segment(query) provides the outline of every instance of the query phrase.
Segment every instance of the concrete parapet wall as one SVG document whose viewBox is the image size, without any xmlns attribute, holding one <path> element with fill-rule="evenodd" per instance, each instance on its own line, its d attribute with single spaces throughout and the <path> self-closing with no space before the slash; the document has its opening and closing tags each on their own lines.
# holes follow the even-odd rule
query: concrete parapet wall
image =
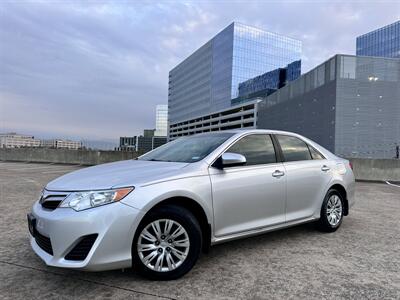
<svg viewBox="0 0 400 300">
<path fill-rule="evenodd" d="M 8 149 L 0 148 L 0 161 L 40 162 L 47 163 L 77 164 L 84 165 L 93 165 L 116 161 L 132 159 L 140 155 L 136 152 L 112 151 L 78 150 L 38 148 L 28 148 Z M 350 158 L 353 165 L 356 180 L 379 181 L 389 181 L 400 182 L 400 159 L 372 159 Z"/>
<path fill-rule="evenodd" d="M 376 181 L 389 181 L 400 182 L 400 159 L 369 159 L 355 158 L 351 158 L 350 161 L 352 162 L 355 176 L 357 180 Z"/>
<path fill-rule="evenodd" d="M 92 165 L 100 164 L 115 161 L 126 160 L 135 158 L 139 155 L 137 152 L 119 151 L 107 151 L 85 150 L 52 149 L 46 148 L 29 148 L 7 149 L 0 149 L 0 161 L 10 161 L 33 162 L 54 163 L 69 164 Z"/>
</svg>

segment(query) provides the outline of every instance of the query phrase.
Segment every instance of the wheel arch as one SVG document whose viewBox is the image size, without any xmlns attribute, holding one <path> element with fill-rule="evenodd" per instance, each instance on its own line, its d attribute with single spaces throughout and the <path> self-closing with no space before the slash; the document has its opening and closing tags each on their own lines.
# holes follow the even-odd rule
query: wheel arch
<svg viewBox="0 0 400 300">
<path fill-rule="evenodd" d="M 203 252 L 207 252 L 211 244 L 211 225 L 206 213 L 204 209 L 201 204 L 200 204 L 195 200 L 191 198 L 182 196 L 172 196 L 174 197 L 167 198 L 158 202 L 149 209 L 143 217 L 141 221 L 146 217 L 146 215 L 160 207 L 168 205 L 176 205 L 184 208 L 190 211 L 195 217 L 199 223 L 202 233 L 203 244 L 202 247 Z"/>
<path fill-rule="evenodd" d="M 329 189 L 330 190 L 334 189 L 335 190 L 341 195 L 344 201 L 344 210 L 343 214 L 346 216 L 348 215 L 349 211 L 349 205 L 347 196 L 347 192 L 344 186 L 338 183 L 334 183 Z"/>
</svg>

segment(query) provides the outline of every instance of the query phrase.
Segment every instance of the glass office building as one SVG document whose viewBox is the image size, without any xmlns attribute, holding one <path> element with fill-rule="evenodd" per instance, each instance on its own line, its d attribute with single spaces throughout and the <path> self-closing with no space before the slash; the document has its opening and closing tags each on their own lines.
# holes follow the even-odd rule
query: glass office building
<svg viewBox="0 0 400 300">
<path fill-rule="evenodd" d="M 394 23 L 357 37 L 356 44 L 356 51 L 357 55 L 364 56 L 386 57 L 393 58 L 400 58 L 400 20 Z"/>
<path fill-rule="evenodd" d="M 168 118 L 168 105 L 156 105 L 156 128 L 154 134 L 154 136 L 167 136 Z"/>
<path fill-rule="evenodd" d="M 272 90 L 276 90 L 283 86 L 284 84 L 285 73 L 285 69 L 280 68 L 263 74 L 248 80 L 239 84 L 238 92 L 239 91 L 238 97 L 245 97 L 256 92 L 268 89 Z"/>
<path fill-rule="evenodd" d="M 292 81 L 300 77 L 301 73 L 301 60 L 293 62 L 284 68 L 279 68 L 272 71 L 267 72 L 263 74 L 248 80 L 239 84 L 238 91 L 238 97 L 245 97 L 250 95 L 261 91 L 268 90 L 274 91 L 284 86 L 288 82 Z"/>
<path fill-rule="evenodd" d="M 301 60 L 302 42 L 295 39 L 242 24 L 234 22 L 201 47 L 176 67 L 169 72 L 169 80 L 168 106 L 169 112 L 168 119 L 171 124 L 230 107 L 232 99 L 238 97 L 239 83 L 276 69 L 284 67 L 293 62 Z"/>
</svg>

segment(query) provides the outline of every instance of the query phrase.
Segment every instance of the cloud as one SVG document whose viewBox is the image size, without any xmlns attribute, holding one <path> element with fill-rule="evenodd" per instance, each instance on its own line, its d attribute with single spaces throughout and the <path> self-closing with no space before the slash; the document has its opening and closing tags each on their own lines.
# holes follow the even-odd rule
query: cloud
<svg viewBox="0 0 400 300">
<path fill-rule="evenodd" d="M 237 21 L 303 40 L 303 61 L 304 71 L 312 68 L 337 53 L 354 53 L 356 36 L 400 19 L 400 4 L 396 2 L 348 2 L 340 1 L 318 2 L 278 1 L 258 2 L 254 1 L 148 2 L 77 2 L 54 3 L 36 2 L 1 2 L 0 7 L 0 131 L 11 129 L 23 132 L 53 136 L 112 139 L 124 135 L 137 135 L 145 128 L 155 127 L 155 105 L 167 103 L 168 71 L 233 21 Z"/>
</svg>

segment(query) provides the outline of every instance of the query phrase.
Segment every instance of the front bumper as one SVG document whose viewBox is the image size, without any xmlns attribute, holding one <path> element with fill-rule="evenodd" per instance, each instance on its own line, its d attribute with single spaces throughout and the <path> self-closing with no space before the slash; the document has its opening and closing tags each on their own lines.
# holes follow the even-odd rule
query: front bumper
<svg viewBox="0 0 400 300">
<path fill-rule="evenodd" d="M 32 214 L 36 219 L 36 231 L 43 236 L 50 238 L 53 254 L 51 255 L 45 251 L 39 246 L 34 237 L 30 239 L 31 245 L 36 254 L 48 265 L 58 267 L 79 269 L 91 271 L 99 271 L 131 267 L 131 247 L 135 232 L 138 225 L 144 214 L 139 210 L 119 202 L 90 209 L 78 212 L 68 208 L 58 208 L 52 211 L 41 208 L 43 207 L 37 202 L 33 205 Z M 81 261 L 68 260 L 64 257 L 70 252 L 83 236 L 92 235 L 93 233 L 98 235 L 86 258 Z"/>
</svg>

